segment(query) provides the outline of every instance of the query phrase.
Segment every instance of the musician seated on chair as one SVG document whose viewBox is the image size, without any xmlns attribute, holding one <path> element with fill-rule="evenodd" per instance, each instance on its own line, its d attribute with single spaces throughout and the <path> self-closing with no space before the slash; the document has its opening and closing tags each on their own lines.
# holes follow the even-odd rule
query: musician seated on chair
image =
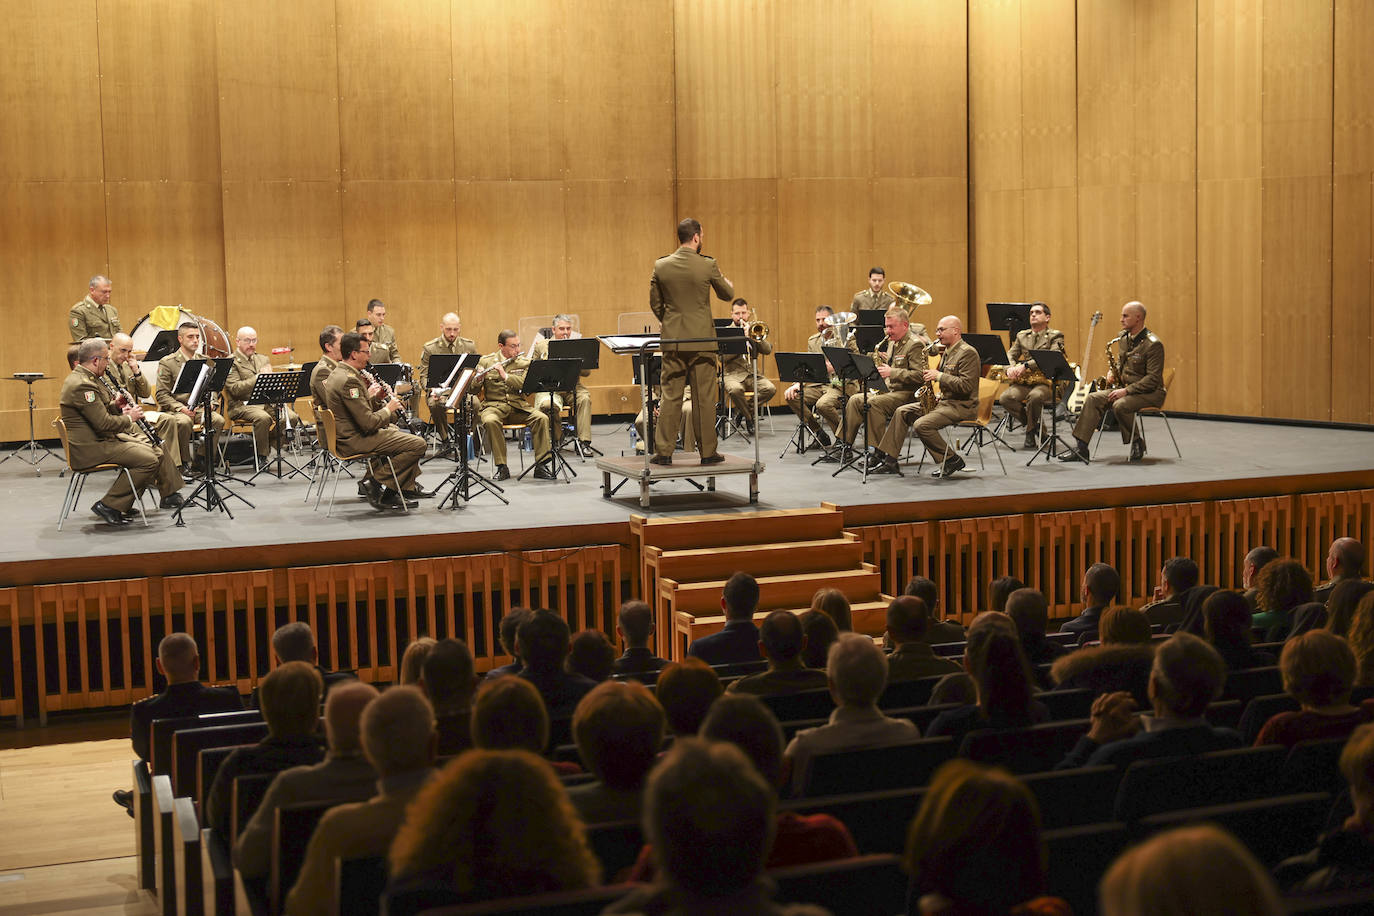
<svg viewBox="0 0 1374 916">
<path fill-rule="evenodd" d="M 326 382 L 324 390 L 326 404 L 335 416 L 335 448 L 343 457 L 371 453 L 368 501 L 375 508 L 409 508 L 415 505 L 413 500 L 431 495 L 419 486 L 420 462 L 426 451 L 425 439 L 387 425 L 403 410 L 403 403 L 394 396 L 377 409 L 373 402 L 383 389 L 374 379 L 365 381 L 361 372 L 370 359 L 370 343 L 358 333 L 343 334 L 340 344 L 341 362 Z"/>
<path fill-rule="evenodd" d="M 439 336 L 428 341 L 423 345 L 419 368 L 419 381 L 424 390 L 431 423 L 441 443 L 446 445 L 451 441 L 446 402 L 450 392 L 441 389 L 447 378 L 430 378 L 430 359 L 435 354 L 450 355 L 474 354 L 478 351 L 474 341 L 460 335 L 461 319 L 455 312 L 449 312 L 442 316 Z"/>
<path fill-rule="evenodd" d="M 1108 347 L 1118 349 L 1120 378 L 1109 372 L 1107 379 L 1111 387 L 1088 394 L 1082 411 L 1073 431 L 1077 446 L 1063 455 L 1060 460 L 1087 462 L 1089 455 L 1088 446 L 1094 432 L 1099 428 L 1104 413 L 1109 407 L 1117 418 L 1123 443 L 1132 443 L 1129 461 L 1139 461 L 1147 451 L 1143 435 L 1132 436 L 1136 412 L 1145 407 L 1159 407 L 1164 403 L 1166 392 L 1163 385 L 1165 350 L 1163 343 L 1145 327 L 1146 307 L 1138 301 L 1130 301 L 1123 306 L 1121 316 L 1122 335 Z"/>
<path fill-rule="evenodd" d="M 498 351 L 483 357 L 479 364 L 479 372 L 487 369 L 482 378 L 482 392 L 484 404 L 480 413 L 480 423 L 485 431 L 496 469 L 495 480 L 509 479 L 506 444 L 502 428 L 506 424 L 524 424 L 531 427 L 535 457 L 538 463 L 534 473 L 539 479 L 555 479 L 556 475 L 550 460 L 551 445 L 548 416 L 542 411 L 534 410 L 522 391 L 529 357 L 520 353 L 520 339 L 514 330 L 505 329 L 498 333 Z"/>
<path fill-rule="evenodd" d="M 130 336 L 121 332 L 115 334 L 111 341 L 110 362 L 105 375 L 120 389 L 127 393 L 137 402 L 153 398 L 153 391 L 142 371 L 139 361 L 133 356 L 134 344 Z M 173 417 L 158 411 L 145 411 L 145 419 L 152 424 L 156 434 L 164 443 L 176 439 L 176 422 Z M 181 464 L 180 448 L 169 448 L 169 453 L 177 467 Z"/>
<path fill-rule="evenodd" d="M 834 370 L 827 360 L 826 367 L 831 376 L 826 384 L 806 385 L 804 397 L 798 382 L 785 389 L 784 398 L 788 405 L 807 425 L 824 447 L 831 444 L 830 437 L 815 419 L 817 414 L 828 423 L 836 435 L 840 435 L 841 413 L 847 396 L 857 393 L 859 385 L 853 381 L 842 381 L 834 374 Z M 820 305 L 815 312 L 816 333 L 808 338 L 807 353 L 820 354 L 823 347 L 837 347 L 841 345 L 836 329 L 825 322 L 834 313 L 830 305 Z M 846 347 L 857 353 L 857 338 L 851 332 Z"/>
<path fill-rule="evenodd" d="M 752 434 L 754 430 L 754 409 L 749 402 L 748 393 L 754 393 L 754 402 L 760 409 L 770 401 L 776 392 L 776 386 L 763 375 L 759 375 L 756 382 L 751 363 L 751 355 L 747 352 L 742 354 L 726 354 L 722 356 L 722 369 L 726 397 L 745 426 L 746 430 Z M 750 324 L 750 308 L 745 298 L 735 298 L 731 306 L 731 317 L 734 325 L 747 330 Z M 773 353 L 773 346 L 765 339 L 757 339 L 754 348 L 759 356 Z"/>
<path fill-rule="evenodd" d="M 981 360 L 976 350 L 962 340 L 962 321 L 955 316 L 946 316 L 940 320 L 936 330 L 937 341 L 945 347 L 939 368 L 927 368 L 919 375 L 924 383 L 939 383 L 940 396 L 930 411 L 924 412 L 919 399 L 898 408 L 878 448 L 878 467 L 869 469 L 873 473 L 890 473 L 897 471 L 897 458 L 901 453 L 908 431 L 912 426 L 937 466 L 932 476 L 946 477 L 963 468 L 965 463 L 956 450 L 950 448 L 940 430 L 977 416 Z"/>
<path fill-rule="evenodd" d="M 233 356 L 233 365 L 226 380 L 225 389 L 226 400 L 225 412 L 229 419 L 251 424 L 253 428 L 254 445 L 260 463 L 265 462 L 272 442 L 274 426 L 273 414 L 266 406 L 245 403 L 253 389 L 258 374 L 271 371 L 269 358 L 256 352 L 258 336 L 254 328 L 246 326 L 238 329 L 236 336 L 236 350 Z"/>
<path fill-rule="evenodd" d="M 877 372 L 885 381 L 889 391 L 869 394 L 865 418 L 862 392 L 850 398 L 845 407 L 844 439 L 847 444 L 853 446 L 861 424 L 867 422 L 867 444 L 875 448 L 882 439 L 890 418 L 900 406 L 911 402 L 922 382 L 922 373 L 927 365 L 925 350 L 918 336 L 924 334 L 924 325 L 911 326 L 907 310 L 895 307 L 888 310 L 884 320 L 885 338 L 871 354 L 877 366 Z"/>
<path fill-rule="evenodd" d="M 1043 408 L 1052 398 L 1051 388 L 1029 354 L 1031 350 L 1056 350 L 1062 353 L 1065 349 L 1063 332 L 1050 328 L 1050 309 L 1045 303 L 1037 302 L 1030 307 L 1030 328 L 1018 332 L 1008 352 L 1011 362 L 1005 374 L 1010 386 L 997 401 L 1011 415 L 1027 427 L 1024 444 L 1027 449 L 1036 449 L 1043 434 L 1040 421 Z"/>
<path fill-rule="evenodd" d="M 341 360 L 340 344 L 344 331 L 340 326 L 331 324 L 324 327 L 319 336 L 321 355 L 311 373 L 310 384 L 312 399 L 312 407 L 317 417 L 320 411 L 327 407 L 324 389 L 328 379 Z"/>
<path fill-rule="evenodd" d="M 550 398 L 552 398 L 555 413 L 560 413 L 562 409 L 571 403 L 574 407 L 576 435 L 584 449 L 591 449 L 591 398 L 589 390 L 579 381 L 573 392 L 561 392 L 552 394 L 542 393 L 535 396 L 534 401 L 536 407 L 548 412 Z M 571 315 L 560 314 L 554 316 L 552 324 L 552 340 L 566 340 L 572 338 L 573 326 Z M 531 361 L 549 359 L 549 341 L 541 338 L 535 341 L 531 354 Z M 553 431 L 555 441 L 561 438 L 561 421 L 555 416 Z M 590 376 L 591 370 L 583 369 L 580 373 L 581 379 Z"/>
<path fill-rule="evenodd" d="M 155 397 L 159 410 L 173 418 L 176 435 L 175 443 L 180 455 L 182 464 L 193 463 L 190 441 L 199 404 L 194 409 L 188 404 L 189 394 L 172 394 L 183 367 L 188 360 L 197 359 L 202 336 L 201 326 L 191 322 L 185 322 L 178 326 L 177 333 L 180 349 L 159 360 Z M 212 412 L 213 427 L 217 430 L 223 428 L 224 418 L 218 412 Z M 173 447 L 173 441 L 167 438 L 164 444 L 169 448 Z"/>
<path fill-rule="evenodd" d="M 81 343 L 78 353 L 78 365 L 64 381 L 59 400 L 60 416 L 66 427 L 70 465 L 78 471 L 109 463 L 128 469 L 128 476 L 120 472 L 104 496 L 92 506 L 92 511 L 109 525 L 125 525 L 136 511 L 133 503 L 149 486 L 157 485 L 163 508 L 178 508 L 183 502 L 178 492 L 184 484 L 181 474 L 169 455 L 135 435 L 142 412 L 136 403 L 121 407 L 116 405 L 114 395 L 102 380 L 109 362 L 109 347 L 102 338 L 91 338 Z"/>
</svg>

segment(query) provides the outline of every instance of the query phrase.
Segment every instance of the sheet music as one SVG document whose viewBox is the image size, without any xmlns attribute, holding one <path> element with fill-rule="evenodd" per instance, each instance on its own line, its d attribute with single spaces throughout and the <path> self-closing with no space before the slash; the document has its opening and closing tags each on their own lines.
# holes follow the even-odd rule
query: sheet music
<svg viewBox="0 0 1374 916">
<path fill-rule="evenodd" d="M 653 334 L 641 335 L 603 335 L 598 338 L 614 352 L 619 353 L 638 351 L 648 342 L 654 349 L 659 346 L 660 335 Z"/>
</svg>

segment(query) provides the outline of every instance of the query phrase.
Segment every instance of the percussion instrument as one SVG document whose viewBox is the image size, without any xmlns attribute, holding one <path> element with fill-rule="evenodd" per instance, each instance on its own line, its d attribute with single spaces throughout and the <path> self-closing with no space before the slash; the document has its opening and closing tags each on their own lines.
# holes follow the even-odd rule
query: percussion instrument
<svg viewBox="0 0 1374 916">
<path fill-rule="evenodd" d="M 145 353 L 162 330 L 176 330 L 181 324 L 190 322 L 201 329 L 201 344 L 196 353 L 211 358 L 229 357 L 233 351 L 230 339 L 223 329 L 215 322 L 179 306 L 165 306 L 153 310 L 138 321 L 130 332 L 135 353 Z M 155 387 L 158 366 L 156 361 L 141 360 L 141 369 L 151 388 Z"/>
</svg>

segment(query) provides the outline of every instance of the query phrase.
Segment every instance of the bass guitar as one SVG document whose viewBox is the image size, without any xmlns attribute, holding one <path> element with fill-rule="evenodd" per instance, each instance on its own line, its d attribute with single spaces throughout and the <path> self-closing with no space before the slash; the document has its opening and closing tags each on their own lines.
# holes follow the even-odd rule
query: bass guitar
<svg viewBox="0 0 1374 916">
<path fill-rule="evenodd" d="M 1075 416 L 1081 413 L 1088 394 L 1096 389 L 1097 382 L 1088 378 L 1087 368 L 1089 356 L 1092 351 L 1092 343 L 1096 327 L 1103 317 L 1100 310 L 1093 314 L 1084 349 L 1080 372 L 1081 377 L 1072 391 L 1065 400 L 1065 410 L 1070 414 Z"/>
</svg>

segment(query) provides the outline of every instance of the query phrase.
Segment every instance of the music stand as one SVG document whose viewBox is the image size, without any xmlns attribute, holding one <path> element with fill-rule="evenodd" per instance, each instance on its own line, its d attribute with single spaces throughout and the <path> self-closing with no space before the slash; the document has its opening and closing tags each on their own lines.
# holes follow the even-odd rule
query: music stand
<svg viewBox="0 0 1374 916">
<path fill-rule="evenodd" d="M 216 360 L 197 359 L 188 361 L 183 365 L 172 394 L 188 394 L 188 403 L 195 403 L 203 412 L 204 473 L 197 487 L 175 512 L 176 527 L 185 527 L 184 512 L 188 506 L 199 505 L 209 512 L 217 508 L 232 519 L 233 515 L 224 499 L 226 495 L 240 499 L 250 508 L 256 507 L 240 494 L 224 485 L 231 481 L 253 486 L 252 482 L 227 474 L 219 482 L 215 471 L 216 435 L 211 404 L 212 394 L 223 389 L 233 364 L 233 359 L 223 358 Z"/>
<path fill-rule="evenodd" d="M 846 469 L 854 468 L 870 450 L 867 420 L 869 390 L 888 391 L 885 381 L 879 373 L 872 357 L 840 347 L 822 347 L 822 351 L 840 378 L 854 380 L 859 383 L 863 405 L 860 419 L 864 444 L 862 451 L 858 451 L 841 435 L 840 467 L 832 474 L 833 478 Z M 860 470 L 862 482 L 866 484 L 868 473 L 867 461 Z"/>
<path fill-rule="evenodd" d="M 885 323 L 886 309 L 875 308 L 857 310 L 857 325 L 861 327 L 883 327 Z"/>
<path fill-rule="evenodd" d="M 458 448 L 455 469 L 434 489 L 437 494 L 446 484 L 453 483 L 453 492 L 440 500 L 437 507 L 442 509 L 449 502 L 455 509 L 459 507 L 458 500 L 470 501 L 473 495 L 473 485 L 477 485 L 509 506 L 509 501 L 502 496 L 504 489 L 471 468 L 468 450 L 465 445 L 471 433 L 469 426 L 470 411 L 465 407 L 455 409 L 456 429 L 455 442 L 464 443 L 464 447 Z M 466 364 L 461 358 L 452 372 L 446 379 L 444 387 L 453 389 L 442 407 L 447 410 L 465 402 L 471 395 L 469 390 L 476 375 L 476 363 Z M 480 361 L 480 356 L 470 354 L 475 360 Z"/>
<path fill-rule="evenodd" d="M 262 372 L 257 375 L 246 403 L 268 407 L 271 411 L 276 429 L 275 459 L 271 459 L 249 479 L 250 482 L 263 473 L 270 473 L 279 479 L 305 473 L 303 470 L 282 457 L 282 443 L 285 431 L 282 422 L 284 406 L 301 396 L 302 386 L 309 394 L 309 376 L 302 370 L 279 372 Z M 284 475 L 282 469 L 284 463 L 292 469 L 290 473 Z M 270 470 L 274 462 L 276 466 L 275 471 Z"/>
<path fill-rule="evenodd" d="M 35 401 L 33 391 L 33 383 L 47 377 L 41 372 L 20 372 L 12 375 L 13 379 L 25 382 L 27 387 L 30 438 L 27 444 L 21 445 L 0 460 L 0 465 L 14 456 L 35 468 L 35 476 L 41 476 L 41 470 L 36 466 L 47 457 L 58 458 L 49 448 L 36 440 L 34 420 Z M 59 475 L 60 477 L 65 473 L 65 468 Z M 27 449 L 28 455 L 21 454 Z"/>
<path fill-rule="evenodd" d="M 1013 341 L 1019 332 L 1030 328 L 1029 313 L 1035 303 L 987 302 L 986 307 L 990 327 L 1000 331 L 1006 331 Z"/>
<path fill-rule="evenodd" d="M 156 362 L 168 355 L 175 352 L 180 348 L 177 331 L 164 329 L 159 331 L 151 343 L 142 361 Z"/>
<path fill-rule="evenodd" d="M 560 450 L 554 447 L 552 441 L 552 425 L 560 420 L 552 395 L 556 392 L 570 390 L 575 387 L 582 365 L 579 359 L 548 359 L 532 361 L 526 370 L 522 392 L 526 397 L 542 393 L 548 394 L 548 416 L 550 428 L 550 452 L 536 458 L 516 479 L 520 480 L 540 466 L 541 462 L 548 460 L 555 475 L 561 470 L 565 482 L 570 483 L 572 476 L 577 476 Z"/>
<path fill-rule="evenodd" d="M 432 354 L 429 360 L 426 378 L 422 380 L 425 389 L 423 393 L 427 408 L 431 390 L 451 389 L 461 367 L 471 368 L 475 369 L 481 357 L 477 354 Z M 423 463 L 443 457 L 457 457 L 457 437 L 451 436 L 449 441 L 436 450 L 435 454 L 424 459 Z M 434 410 L 449 410 L 446 399 L 445 404 L 430 408 L 432 417 Z M 434 379 L 443 379 L 443 384 L 431 384 Z"/>
<path fill-rule="evenodd" d="M 962 336 L 963 341 L 974 347 L 983 366 L 1006 366 L 1010 360 L 1002 340 L 997 334 L 981 334 L 967 333 Z M 986 443 L 985 435 L 990 435 L 1010 451 L 1015 451 L 995 430 L 980 426 L 964 443 L 963 449 L 966 453 L 970 452 L 975 443 L 981 446 Z"/>
<path fill-rule="evenodd" d="M 594 337 L 561 340 L 557 339 L 550 340 L 548 344 L 548 356 L 549 360 L 560 359 L 575 359 L 579 361 L 581 371 L 591 371 L 599 368 L 599 339 Z M 572 446 L 579 458 L 584 459 L 592 455 L 603 455 L 601 451 L 589 444 L 585 447 L 576 434 L 577 419 L 576 386 L 570 392 L 574 395 L 570 400 L 571 419 L 574 431 Z M 557 447 L 561 452 L 564 446 L 564 440 L 561 435 L 556 437 Z"/>
<path fill-rule="evenodd" d="M 862 325 L 855 329 L 856 346 L 861 353 L 872 353 L 887 335 L 883 324 L 875 325 Z"/>
<path fill-rule="evenodd" d="M 1059 446 L 1083 462 L 1088 463 L 1077 451 L 1062 440 L 1057 433 L 1058 418 L 1056 409 L 1059 401 L 1058 394 L 1063 383 L 1076 381 L 1076 377 L 1064 354 L 1057 350 L 1029 350 L 1030 358 L 1035 361 L 1039 370 L 1051 380 L 1051 433 L 1026 463 L 1028 467 L 1043 452 L 1047 462 L 1057 457 Z"/>
<path fill-rule="evenodd" d="M 807 422 L 806 388 L 808 384 L 827 385 L 829 378 L 825 356 L 819 353 L 801 352 L 775 352 L 775 358 L 778 368 L 780 382 L 796 383 L 799 387 L 798 395 L 801 405 L 797 429 L 780 454 L 780 460 L 793 445 L 797 454 L 804 454 L 808 447 L 808 435 L 812 444 L 820 446 L 820 441 Z"/>
<path fill-rule="evenodd" d="M 728 357 L 748 354 L 748 350 L 744 328 L 735 325 L 731 319 L 713 319 L 716 324 L 716 335 L 719 341 L 717 349 L 721 359 L 721 370 L 718 374 L 718 386 L 716 410 L 714 421 L 719 439 L 728 439 L 734 431 L 728 421 L 730 405 L 727 399 L 724 384 L 724 364 Z M 749 435 L 741 429 L 740 433 L 748 441 Z"/>
</svg>

